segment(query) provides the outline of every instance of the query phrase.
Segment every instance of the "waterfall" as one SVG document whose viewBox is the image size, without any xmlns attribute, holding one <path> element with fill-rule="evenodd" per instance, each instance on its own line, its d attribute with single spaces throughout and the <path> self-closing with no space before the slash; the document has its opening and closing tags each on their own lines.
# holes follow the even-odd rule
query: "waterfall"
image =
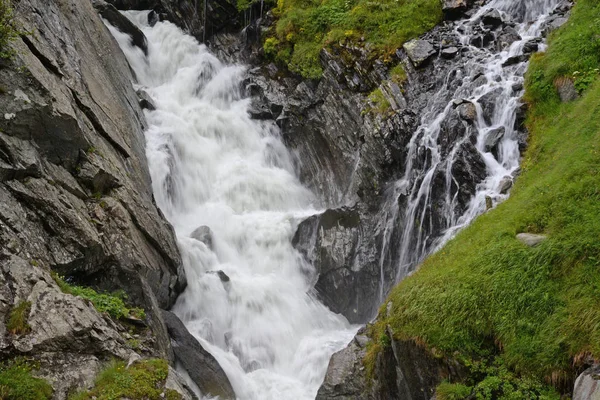
<svg viewBox="0 0 600 400">
<path fill-rule="evenodd" d="M 148 40 L 148 57 L 132 46 L 128 37 L 111 28 L 136 74 L 139 86 L 148 92 L 156 103 L 156 110 L 145 113 L 150 127 L 146 130 L 147 156 L 157 203 L 175 229 L 189 286 L 175 304 L 174 311 L 207 350 L 214 355 L 228 376 L 239 399 L 274 400 L 314 399 L 325 374 L 329 358 L 351 340 L 357 328 L 350 326 L 344 318 L 333 313 L 314 298 L 310 282 L 316 272 L 290 244 L 298 222 L 317 211 L 313 209 L 314 195 L 299 183 L 294 171 L 290 156 L 280 140 L 278 129 L 274 123 L 253 121 L 248 114 L 249 102 L 240 87 L 246 70 L 240 65 L 223 65 L 205 47 L 170 23 L 161 22 L 149 28 L 144 12 L 127 12 L 128 16 L 142 29 Z"/>
<path fill-rule="evenodd" d="M 383 276 L 385 258 L 396 264 L 396 283 L 411 272 L 429 254 L 438 249 L 477 216 L 486 211 L 486 198 L 498 203 L 508 197 L 507 186 L 518 174 L 520 159 L 519 138 L 515 123 L 523 92 L 524 75 L 527 65 L 526 58 L 520 59 L 526 43 L 539 40 L 544 22 L 560 0 L 492 0 L 467 19 L 456 22 L 453 28 L 455 37 L 473 56 L 450 74 L 436 95 L 431 97 L 421 116 L 421 124 L 413 134 L 409 143 L 403 176 L 389 187 L 381 214 L 383 243 L 381 254 L 381 272 Z M 452 171 L 469 142 L 473 143 L 485 166 L 485 178 L 477 186 L 474 196 L 462 207 L 459 202 L 460 188 Z M 521 38 L 501 50 L 471 45 L 473 38 L 481 27 L 482 16 L 494 9 L 499 11 L 503 19 L 514 23 L 514 30 Z M 448 145 L 443 143 L 441 136 L 452 114 L 461 103 L 473 105 L 476 116 L 473 124 L 462 128 L 461 136 Z M 491 97 L 493 104 L 491 112 L 483 100 Z M 459 85 L 452 85 L 450 79 L 462 79 Z M 489 144 L 494 142 L 494 136 L 497 140 L 492 151 Z M 441 195 L 433 191 L 444 191 Z"/>
</svg>

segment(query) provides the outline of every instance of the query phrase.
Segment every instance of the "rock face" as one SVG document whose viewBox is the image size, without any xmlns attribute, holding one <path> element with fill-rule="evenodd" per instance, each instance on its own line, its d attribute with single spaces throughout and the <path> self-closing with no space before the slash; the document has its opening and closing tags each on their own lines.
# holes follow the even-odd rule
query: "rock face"
<svg viewBox="0 0 600 400">
<path fill-rule="evenodd" d="M 18 336 L 7 333 L 4 324 L 0 324 L 2 353 L 7 357 L 23 355 L 40 360 L 43 374 L 53 383 L 57 398 L 64 398 L 67 390 L 84 386 L 93 380 L 103 361 L 113 357 L 126 359 L 132 352 L 125 331 L 101 316 L 86 302 L 60 291 L 48 273 L 52 269 L 78 285 L 91 286 L 102 291 L 125 290 L 132 304 L 144 308 L 153 338 L 146 355 L 168 358 L 172 355 L 170 343 L 159 309 L 171 307 L 186 283 L 173 231 L 154 203 L 145 155 L 144 129 L 146 122 L 132 87 L 133 78 L 124 56 L 90 1 L 52 0 L 21 0 L 16 12 L 17 23 L 32 34 L 24 36 L 13 43 L 17 56 L 0 64 L 0 106 L 3 111 L 0 121 L 0 265 L 2 269 L 2 320 L 21 301 L 32 302 L 28 320 L 32 332 Z M 94 1 L 102 13 L 117 11 L 101 1 Z M 145 40 L 142 35 L 135 38 L 143 48 Z M 142 34 L 132 29 L 132 36 Z"/>
<path fill-rule="evenodd" d="M 173 350 L 177 361 L 186 369 L 190 377 L 204 395 L 218 396 L 222 400 L 231 400 L 235 399 L 235 394 L 227 377 L 214 357 L 204 349 L 201 345 L 188 331 L 184 325 L 175 314 L 167 311 L 163 311 L 163 315 L 172 343 Z"/>
<path fill-rule="evenodd" d="M 346 348 L 335 354 L 330 361 L 324 382 L 318 392 L 316 400 L 403 400 L 407 399 L 418 400 L 431 400 L 434 396 L 436 387 L 443 379 L 459 379 L 464 376 L 466 372 L 460 364 L 452 360 L 436 358 L 412 341 L 401 341 L 393 339 L 391 332 L 386 332 L 390 344 L 385 346 L 374 361 L 372 380 L 367 376 L 363 361 L 366 353 L 366 349 L 369 339 L 365 336 L 364 327 Z"/>
</svg>

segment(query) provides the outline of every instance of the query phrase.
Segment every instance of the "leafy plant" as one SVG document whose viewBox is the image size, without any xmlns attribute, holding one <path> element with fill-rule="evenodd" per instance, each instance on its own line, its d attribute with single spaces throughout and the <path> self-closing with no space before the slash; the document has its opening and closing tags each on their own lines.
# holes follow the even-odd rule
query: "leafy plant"
<svg viewBox="0 0 600 400">
<path fill-rule="evenodd" d="M 45 380 L 32 376 L 32 371 L 33 367 L 32 363 L 22 359 L 17 359 L 0 365 L 0 399 L 5 400 L 47 400 L 52 398 L 53 389 Z"/>
<path fill-rule="evenodd" d="M 14 14 L 11 0 L 0 0 L 0 59 L 6 59 L 10 58 L 14 55 L 14 51 L 9 46 L 12 41 L 19 37 L 20 32 L 15 23 Z"/>
</svg>

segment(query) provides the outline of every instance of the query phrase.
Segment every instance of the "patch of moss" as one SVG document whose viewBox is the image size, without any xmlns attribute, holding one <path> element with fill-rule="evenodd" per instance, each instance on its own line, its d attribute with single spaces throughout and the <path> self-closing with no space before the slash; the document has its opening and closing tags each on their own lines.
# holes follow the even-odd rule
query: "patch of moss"
<svg viewBox="0 0 600 400">
<path fill-rule="evenodd" d="M 278 18 L 275 29 L 267 36 L 278 40 L 278 48 L 287 49 L 280 59 L 290 70 L 308 78 L 317 78 L 323 73 L 318 57 L 322 48 L 344 41 L 364 45 L 363 41 L 370 43 L 368 47 L 373 57 L 389 58 L 391 54 L 405 42 L 431 29 L 442 19 L 442 9 L 440 0 L 382 0 L 378 1 L 366 0 L 278 0 L 277 6 L 272 12 Z"/>
<path fill-rule="evenodd" d="M 106 369 L 102 371 L 96 380 L 94 388 L 88 391 L 80 392 L 70 396 L 68 400 L 111 400 L 125 398 L 133 400 L 177 400 L 182 398 L 180 394 L 173 390 L 164 387 L 168 374 L 168 365 L 167 361 L 160 359 L 150 359 L 135 363 L 128 368 L 125 362 L 121 361 L 112 362 Z"/>
<path fill-rule="evenodd" d="M 369 111 L 376 113 L 380 115 L 385 115 L 389 112 L 391 108 L 391 104 L 381 89 L 382 88 L 377 88 L 369 94 L 368 99 L 372 106 Z"/>
<path fill-rule="evenodd" d="M 390 76 L 392 81 L 398 85 L 401 86 L 407 81 L 408 77 L 403 65 L 402 64 L 398 64 L 390 70 Z"/>
<path fill-rule="evenodd" d="M 32 375 L 33 364 L 21 359 L 11 361 L 0 365 L 0 399 L 5 400 L 47 400 L 52 398 L 53 390 L 51 386 L 43 379 L 37 378 Z"/>
<path fill-rule="evenodd" d="M 28 333 L 32 330 L 28 323 L 28 319 L 31 308 L 31 302 L 27 301 L 21 301 L 11 310 L 8 321 L 6 327 L 9 332 L 14 335 L 20 335 Z"/>
<path fill-rule="evenodd" d="M 396 339 L 415 340 L 447 355 L 459 356 L 473 371 L 467 382 L 453 382 L 473 387 L 481 398 L 556 398 L 544 385 L 550 382 L 559 392 L 569 394 L 578 369 L 585 367 L 585 359 L 600 359 L 600 223 L 600 81 L 597 74 L 591 74 L 581 86 L 581 99 L 562 104 L 554 85 L 555 78 L 576 75 L 575 71 L 594 71 L 600 67 L 600 4 L 595 0 L 578 0 L 567 24 L 551 35 L 547 52 L 533 57 L 526 79 L 526 99 L 530 106 L 527 123 L 530 133 L 529 146 L 522 164 L 522 172 L 508 200 L 481 216 L 442 249 L 427 259 L 417 272 L 400 283 L 390 294 L 391 307 L 389 315 L 383 307 L 377 322 L 370 330 L 375 341 L 365 362 L 369 371 L 381 347 L 380 334 L 390 325 Z M 514 237 L 520 232 L 545 233 L 549 238 L 537 247 L 529 248 Z M 527 395 L 509 397 L 507 393 L 527 386 Z"/>
<path fill-rule="evenodd" d="M 9 47 L 10 43 L 18 37 L 20 33 L 15 24 L 14 14 L 11 0 L 0 0 L 0 59 L 9 59 L 14 55 L 14 51 Z"/>
<path fill-rule="evenodd" d="M 125 303 L 127 296 L 123 291 L 117 292 L 111 294 L 103 293 L 99 293 L 92 288 L 73 285 L 67 282 L 56 273 L 52 273 L 53 278 L 63 292 L 74 296 L 78 296 L 87 300 L 91 301 L 95 308 L 100 312 L 109 314 L 112 318 L 119 319 L 129 317 L 140 319 L 145 319 L 145 313 L 143 309 L 139 308 L 129 308 Z"/>
</svg>

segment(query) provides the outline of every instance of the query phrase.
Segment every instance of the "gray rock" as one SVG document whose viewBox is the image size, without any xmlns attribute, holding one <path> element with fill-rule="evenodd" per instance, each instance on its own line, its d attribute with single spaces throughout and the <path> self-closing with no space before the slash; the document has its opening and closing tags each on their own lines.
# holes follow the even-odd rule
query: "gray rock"
<svg viewBox="0 0 600 400">
<path fill-rule="evenodd" d="M 472 123 L 476 121 L 477 117 L 477 110 L 475 104 L 469 101 L 463 101 L 458 107 L 458 112 L 460 117 L 464 120 Z"/>
<path fill-rule="evenodd" d="M 453 47 L 444 48 L 441 53 L 442 57 L 447 59 L 451 59 L 455 57 L 458 54 L 459 50 L 457 47 L 451 46 Z"/>
<path fill-rule="evenodd" d="M 510 189 L 513 185 L 513 181 L 512 177 L 508 176 L 504 176 L 506 177 L 503 177 L 498 186 L 498 192 L 501 194 L 507 194 Z"/>
<path fill-rule="evenodd" d="M 493 27 L 491 28 L 496 28 L 500 26 L 504 23 L 501 13 L 496 9 L 490 9 L 484 13 L 481 17 L 481 21 L 482 21 L 484 25 L 489 26 Z"/>
<path fill-rule="evenodd" d="M 209 249 L 213 250 L 213 234 L 211 229 L 207 226 L 200 226 L 190 234 L 190 237 L 199 241 L 205 244 Z"/>
<path fill-rule="evenodd" d="M 480 97 L 478 101 L 481 106 L 484 120 L 489 124 L 491 124 L 493 119 L 496 108 L 496 103 L 495 101 L 500 94 L 502 93 L 503 89 L 501 88 L 497 88 L 487 93 Z"/>
<path fill-rule="evenodd" d="M 492 152 L 497 158 L 498 146 L 500 142 L 503 138 L 505 134 L 505 128 L 502 126 L 490 130 L 487 134 L 484 141 L 484 152 Z"/>
<path fill-rule="evenodd" d="M 434 48 L 430 42 L 423 40 L 417 39 L 413 39 L 402 46 L 415 67 L 419 67 L 423 65 L 426 61 L 436 53 Z"/>
<path fill-rule="evenodd" d="M 235 399 L 235 394 L 227 376 L 222 369 L 214 357 L 202 347 L 198 340 L 191 335 L 181 320 L 174 314 L 168 311 L 162 311 L 162 315 L 172 342 L 173 351 L 176 358 L 187 372 L 192 380 L 198 387 L 203 394 L 214 396 L 219 396 L 224 400 L 231 400 Z"/>
<path fill-rule="evenodd" d="M 547 239 L 546 235 L 537 234 L 525 233 L 519 233 L 516 237 L 519 241 L 526 245 L 530 247 L 534 247 L 538 245 Z"/>
<path fill-rule="evenodd" d="M 600 367 L 597 365 L 586 370 L 581 374 L 578 377 L 575 382 L 572 400 L 600 400 Z"/>
<path fill-rule="evenodd" d="M 139 100 L 139 104 L 142 109 L 146 109 L 150 111 L 152 111 L 156 109 L 156 107 L 152 98 L 146 91 L 142 89 L 138 89 L 136 92 L 137 95 Z"/>
<path fill-rule="evenodd" d="M 443 10 L 445 19 L 450 20 L 455 20 L 461 18 L 464 14 L 472 5 L 473 1 L 469 0 L 443 0 Z"/>
<path fill-rule="evenodd" d="M 555 80 L 554 83 L 560 98 L 562 102 L 570 102 L 576 100 L 579 96 L 572 79 L 565 77 Z"/>
</svg>

